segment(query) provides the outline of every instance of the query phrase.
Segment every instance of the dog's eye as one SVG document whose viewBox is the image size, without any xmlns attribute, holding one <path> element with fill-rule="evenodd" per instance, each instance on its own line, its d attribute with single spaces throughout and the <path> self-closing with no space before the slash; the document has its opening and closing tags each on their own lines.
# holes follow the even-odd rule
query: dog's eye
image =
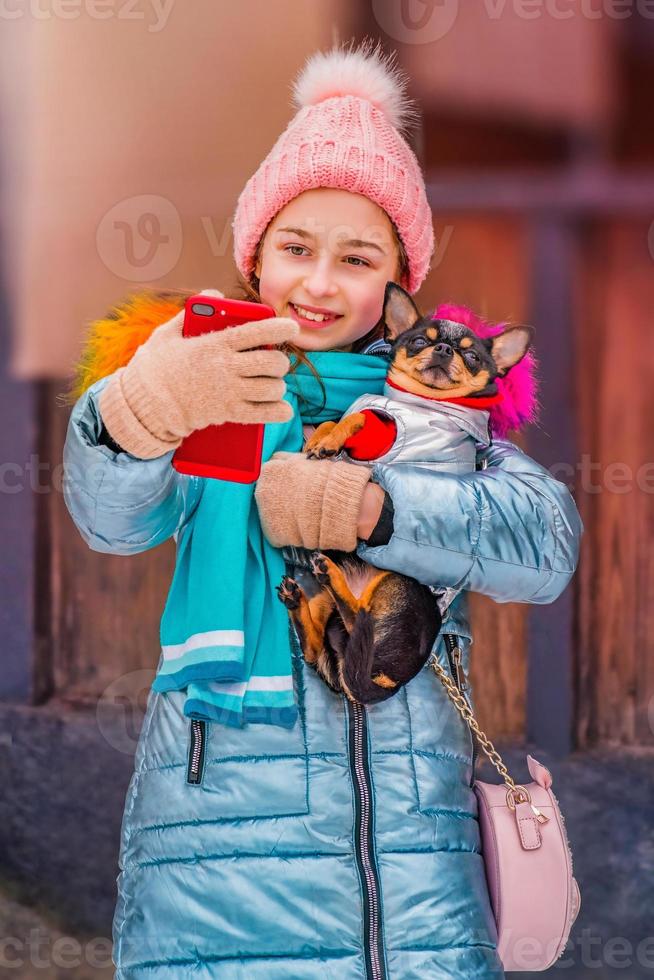
<svg viewBox="0 0 654 980">
<path fill-rule="evenodd" d="M 473 363 L 477 363 L 479 361 L 479 357 L 476 352 L 472 351 L 467 351 L 465 355 L 466 359 Z"/>
<path fill-rule="evenodd" d="M 423 337 L 417 337 L 411 342 L 409 350 L 410 353 L 414 353 L 428 345 L 428 341 Z"/>
</svg>

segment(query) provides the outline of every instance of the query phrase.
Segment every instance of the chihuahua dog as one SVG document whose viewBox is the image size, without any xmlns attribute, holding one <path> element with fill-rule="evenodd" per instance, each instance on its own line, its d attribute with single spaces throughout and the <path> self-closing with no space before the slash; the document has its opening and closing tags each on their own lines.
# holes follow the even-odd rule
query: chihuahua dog
<svg viewBox="0 0 654 980">
<path fill-rule="evenodd" d="M 390 364 L 383 396 L 365 395 L 357 399 L 340 420 L 321 423 L 303 447 L 308 457 L 323 458 L 344 454 L 350 462 L 406 461 L 451 472 L 474 471 L 477 446 L 490 444 L 487 407 L 501 397 L 495 382 L 525 356 L 533 339 L 533 328 L 525 326 L 511 327 L 485 340 L 460 323 L 421 315 L 409 294 L 395 283 L 388 282 L 384 300 L 384 338 L 390 346 Z M 320 551 L 310 557 L 311 570 L 322 589 L 309 599 L 295 580 L 285 575 L 276 591 L 292 617 L 306 663 L 313 665 L 332 690 L 364 705 L 388 699 L 417 674 L 428 659 L 443 621 L 435 590 L 408 576 L 374 567 L 354 553 L 337 562 Z M 383 420 L 385 440 L 379 445 L 379 420 Z"/>
</svg>

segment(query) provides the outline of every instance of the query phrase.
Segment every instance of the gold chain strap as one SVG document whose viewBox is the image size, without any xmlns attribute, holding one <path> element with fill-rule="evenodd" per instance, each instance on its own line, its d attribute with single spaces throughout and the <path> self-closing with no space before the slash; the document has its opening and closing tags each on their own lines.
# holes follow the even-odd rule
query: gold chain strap
<svg viewBox="0 0 654 980">
<path fill-rule="evenodd" d="M 464 696 L 444 669 L 436 660 L 432 658 L 430 662 L 434 671 L 443 685 L 448 695 L 463 718 L 477 737 L 485 753 L 502 778 L 508 789 L 507 801 L 512 810 L 515 802 L 530 802 L 530 796 L 525 787 L 515 783 L 490 739 L 481 730 Z"/>
</svg>

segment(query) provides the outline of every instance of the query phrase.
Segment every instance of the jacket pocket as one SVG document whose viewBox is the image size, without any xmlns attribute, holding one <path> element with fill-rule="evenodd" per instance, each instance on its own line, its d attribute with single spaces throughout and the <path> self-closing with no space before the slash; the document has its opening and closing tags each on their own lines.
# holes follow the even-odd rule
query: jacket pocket
<svg viewBox="0 0 654 980">
<path fill-rule="evenodd" d="M 236 730 L 242 738 L 237 741 L 226 727 L 217 723 L 188 719 L 187 757 L 183 772 L 186 789 L 199 798 L 193 802 L 196 817 L 202 819 L 201 809 L 220 819 L 264 818 L 309 814 L 308 797 L 309 770 L 306 742 L 299 718 L 293 730 L 280 729 L 276 732 L 270 731 L 276 726 L 254 725 Z"/>
<path fill-rule="evenodd" d="M 194 805 L 195 810 L 206 807 L 215 815 L 225 819 L 260 818 L 308 814 L 309 765 L 306 727 L 301 710 L 294 726 L 291 730 L 268 724 L 250 724 L 237 728 L 210 721 L 186 718 L 186 757 L 183 772 L 186 789 L 201 798 Z M 294 649 L 292 659 L 295 692 L 298 697 L 298 664 Z"/>
<path fill-rule="evenodd" d="M 473 737 L 468 725 L 461 716 L 429 662 L 406 687 L 411 733 L 411 748 L 416 792 L 419 812 L 434 816 L 447 810 L 469 816 L 475 812 L 474 794 L 472 790 L 473 772 Z M 453 640 L 447 641 L 441 633 L 433 650 L 438 662 L 457 684 L 456 655 L 449 653 L 447 643 L 461 651 L 461 668 L 468 663 L 470 639 L 463 635 L 449 634 Z"/>
</svg>

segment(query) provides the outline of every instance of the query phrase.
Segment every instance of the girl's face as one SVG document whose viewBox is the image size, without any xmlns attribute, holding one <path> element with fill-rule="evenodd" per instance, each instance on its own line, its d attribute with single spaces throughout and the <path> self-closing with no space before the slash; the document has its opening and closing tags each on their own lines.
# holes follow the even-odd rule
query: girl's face
<svg viewBox="0 0 654 980">
<path fill-rule="evenodd" d="M 294 343 L 299 348 L 311 351 L 349 349 L 353 342 L 366 334 L 381 318 L 386 284 L 399 278 L 399 253 L 391 222 L 385 211 L 365 196 L 339 189 L 318 188 L 301 193 L 278 212 L 267 229 L 255 270 L 258 279 L 261 301 L 273 308 L 278 316 L 290 316 L 300 324 L 301 330 Z M 311 320 L 305 314 L 325 313 L 326 319 Z"/>
</svg>

